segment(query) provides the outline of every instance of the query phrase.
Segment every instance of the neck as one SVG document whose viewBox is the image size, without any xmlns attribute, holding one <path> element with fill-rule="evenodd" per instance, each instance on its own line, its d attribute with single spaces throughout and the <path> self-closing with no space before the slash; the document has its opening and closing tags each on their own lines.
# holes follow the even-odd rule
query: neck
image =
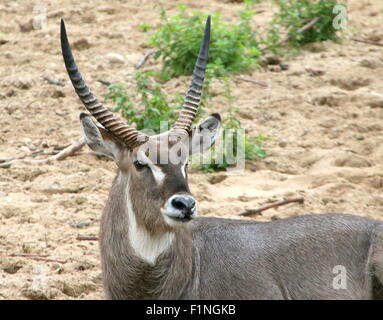
<svg viewBox="0 0 383 320">
<path fill-rule="evenodd" d="M 103 216 L 100 235 L 100 244 L 105 288 L 108 297 L 121 299 L 148 298 L 178 298 L 182 293 L 191 276 L 192 262 L 192 241 L 190 229 L 186 228 L 175 231 L 168 231 L 157 234 L 148 231 L 144 224 L 137 217 L 143 216 L 145 212 L 139 212 L 136 207 L 132 205 L 132 193 L 129 187 L 129 176 L 119 172 L 113 184 Z"/>
</svg>

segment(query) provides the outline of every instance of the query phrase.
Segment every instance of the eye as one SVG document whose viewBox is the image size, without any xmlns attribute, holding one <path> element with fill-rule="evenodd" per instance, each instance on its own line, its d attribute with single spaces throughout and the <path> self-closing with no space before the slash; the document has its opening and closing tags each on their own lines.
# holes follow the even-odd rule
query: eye
<svg viewBox="0 0 383 320">
<path fill-rule="evenodd" d="M 137 171 L 141 171 L 148 166 L 147 165 L 147 164 L 144 163 L 138 160 L 135 160 L 134 163 L 133 163 Z"/>
</svg>

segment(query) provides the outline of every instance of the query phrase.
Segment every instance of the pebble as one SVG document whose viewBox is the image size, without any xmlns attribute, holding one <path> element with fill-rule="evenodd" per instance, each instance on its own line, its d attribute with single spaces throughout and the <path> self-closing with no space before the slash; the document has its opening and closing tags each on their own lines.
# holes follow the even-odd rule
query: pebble
<svg viewBox="0 0 383 320">
<path fill-rule="evenodd" d="M 225 174 L 222 174 L 218 175 L 213 175 L 208 178 L 209 183 L 213 184 L 217 184 L 223 181 L 227 178 L 227 175 Z"/>
<path fill-rule="evenodd" d="M 360 66 L 371 69 L 376 69 L 383 66 L 383 63 L 377 59 L 371 58 L 368 58 L 361 60 L 359 63 Z"/>
<path fill-rule="evenodd" d="M 77 50 L 83 50 L 87 49 L 91 47 L 91 45 L 87 39 L 83 38 L 81 38 L 73 43 L 73 48 Z"/>
<path fill-rule="evenodd" d="M 115 63 L 124 64 L 125 62 L 125 60 L 123 56 L 119 54 L 115 53 L 108 53 L 106 56 L 106 58 L 110 61 L 108 62 Z"/>
<path fill-rule="evenodd" d="M 335 160 L 333 164 L 338 167 L 350 167 L 357 168 L 370 167 L 371 163 L 367 160 L 357 155 L 350 154 L 352 155 L 344 155 L 339 157 Z"/>
</svg>

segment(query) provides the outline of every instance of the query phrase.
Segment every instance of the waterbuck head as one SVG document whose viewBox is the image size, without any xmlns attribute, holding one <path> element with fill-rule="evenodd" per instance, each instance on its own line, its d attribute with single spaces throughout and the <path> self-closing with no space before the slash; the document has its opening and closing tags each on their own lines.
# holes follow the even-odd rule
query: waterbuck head
<svg viewBox="0 0 383 320">
<path fill-rule="evenodd" d="M 211 115 L 196 127 L 192 129 L 192 123 L 196 115 L 198 106 L 200 102 L 202 88 L 207 61 L 210 36 L 210 15 L 206 23 L 204 36 L 185 101 L 178 119 L 175 124 L 169 131 L 156 135 L 149 136 L 133 128 L 122 121 L 100 103 L 86 85 L 76 65 L 68 41 L 64 21 L 61 22 L 61 41 L 62 51 L 67 71 L 77 94 L 91 115 L 82 113 L 80 118 L 86 141 L 90 148 L 111 158 L 115 161 L 119 169 L 117 178 L 126 179 L 126 185 L 128 189 L 130 206 L 135 214 L 137 223 L 143 225 L 150 233 L 155 234 L 160 230 L 169 231 L 184 225 L 197 215 L 196 204 L 190 192 L 188 185 L 187 167 L 189 155 L 209 149 L 214 143 L 218 135 L 220 126 L 220 117 L 217 113 Z M 93 117 L 98 123 L 94 122 Z"/>
</svg>

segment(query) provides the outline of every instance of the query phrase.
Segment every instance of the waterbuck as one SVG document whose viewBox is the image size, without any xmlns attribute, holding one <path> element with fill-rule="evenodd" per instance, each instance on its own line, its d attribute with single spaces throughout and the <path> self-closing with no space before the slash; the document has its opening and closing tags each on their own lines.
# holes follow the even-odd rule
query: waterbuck
<svg viewBox="0 0 383 320">
<path fill-rule="evenodd" d="M 191 127 L 199 104 L 207 61 L 210 35 L 210 16 L 205 25 L 205 33 L 182 111 L 174 126 L 166 133 L 150 136 L 138 131 L 120 120 L 99 102 L 88 88 L 78 70 L 71 52 L 63 20 L 61 24 L 61 45 L 66 68 L 75 90 L 85 107 L 96 120 L 97 125 L 89 114 L 81 113 L 80 118 L 86 141 L 90 148 L 111 158 L 116 162 L 118 168 L 101 221 L 100 242 L 104 288 L 106 297 L 110 299 L 370 299 L 383 298 L 383 222 L 357 216 L 344 214 L 305 215 L 269 222 L 262 222 L 197 216 L 196 202 L 189 189 L 187 168 L 189 155 L 196 150 L 202 152 L 214 144 L 220 128 L 220 117 L 217 113 L 210 116 L 196 127 Z"/>
</svg>

